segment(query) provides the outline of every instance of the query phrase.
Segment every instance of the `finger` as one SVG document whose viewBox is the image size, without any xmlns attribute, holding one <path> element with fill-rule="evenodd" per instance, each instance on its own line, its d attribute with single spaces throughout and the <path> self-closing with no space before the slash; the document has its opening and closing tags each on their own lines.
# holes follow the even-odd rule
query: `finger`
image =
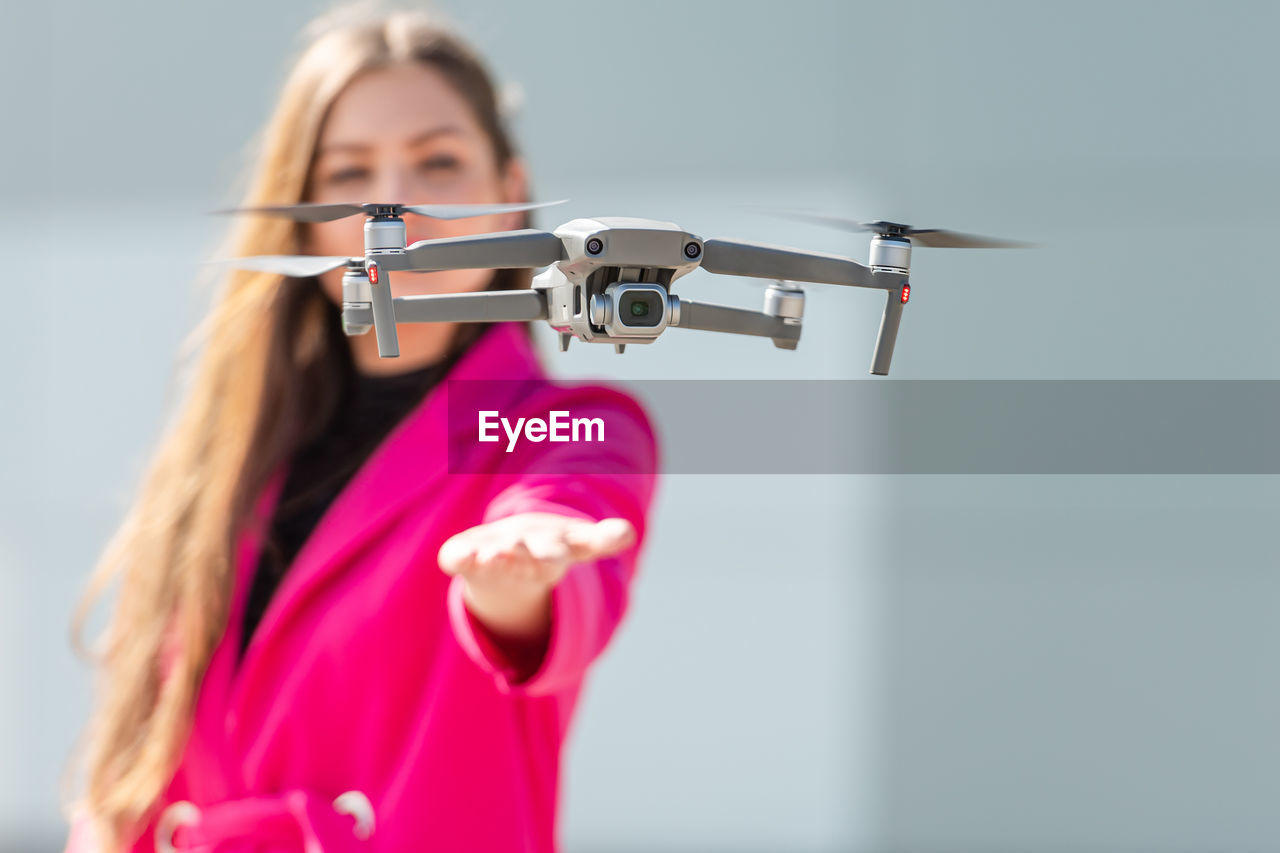
<svg viewBox="0 0 1280 853">
<path fill-rule="evenodd" d="M 524 540 L 532 556 L 538 560 L 551 563 L 567 562 L 571 556 L 571 549 L 569 543 L 565 541 L 563 532 L 559 530 L 538 530 L 532 531 L 525 535 Z"/>
<path fill-rule="evenodd" d="M 512 578 L 527 581 L 541 580 L 544 573 L 542 562 L 535 557 L 524 540 L 517 540 L 512 547 L 509 564 L 505 567 L 507 575 Z"/>
<path fill-rule="evenodd" d="M 628 548 L 635 541 L 635 528 L 630 522 L 622 518 L 610 518 L 593 523 L 587 522 L 570 527 L 565 531 L 564 538 L 570 548 L 571 558 L 576 561 L 596 557 L 612 555 Z"/>
<path fill-rule="evenodd" d="M 541 582 L 555 584 L 562 578 L 570 565 L 571 555 L 569 546 L 563 539 L 560 531 L 541 531 L 528 534 L 524 539 L 535 571 L 535 579 Z"/>
<path fill-rule="evenodd" d="M 475 548 L 469 538 L 455 535 L 445 542 L 441 547 L 438 553 L 438 564 L 445 573 L 450 575 L 466 573 L 474 569 L 476 560 Z"/>
<path fill-rule="evenodd" d="M 510 541 L 492 536 L 477 546 L 476 555 L 475 576 L 479 579 L 488 579 L 498 576 L 509 563 L 510 555 Z"/>
</svg>

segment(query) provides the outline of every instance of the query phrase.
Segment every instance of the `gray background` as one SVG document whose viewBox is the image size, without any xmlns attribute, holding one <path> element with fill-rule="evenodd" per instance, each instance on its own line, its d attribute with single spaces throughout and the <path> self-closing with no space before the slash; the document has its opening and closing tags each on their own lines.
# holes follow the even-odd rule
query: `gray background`
<svg viewBox="0 0 1280 853">
<path fill-rule="evenodd" d="M 567 850 L 1256 851 L 1280 849 L 1277 722 L 1275 520 L 1280 494 L 1275 477 L 675 476 L 661 484 L 650 546 L 627 621 L 591 678 L 568 749 L 562 836 Z M 544 226 L 585 214 L 673 219 L 699 235 L 755 239 L 865 257 L 866 238 L 757 216 L 740 205 L 773 204 L 1039 241 L 1034 252 L 918 251 L 891 379 L 1277 379 L 1280 363 L 1272 272 L 1280 122 L 1275 105 L 1277 6 L 1237 3 L 508 2 L 451 0 L 441 4 L 526 97 L 517 125 L 542 197 L 572 197 Z M 0 246 L 9 268 L 0 437 L 0 850 L 60 848 L 55 781 L 88 708 L 89 674 L 70 654 L 65 625 L 86 573 L 125 509 L 173 399 L 177 348 L 209 300 L 193 283 L 225 226 L 203 212 L 234 201 L 248 141 L 269 112 L 299 28 L 322 4 L 91 2 L 6 3 L 0 14 L 4 131 L 0 136 Z M 866 379 L 882 300 L 870 293 L 811 287 L 800 350 L 675 330 L 653 347 L 546 349 L 564 376 Z M 732 304 L 757 304 L 762 287 L 693 273 L 677 291 Z M 782 442 L 803 440 L 806 414 L 799 412 Z M 850 422 L 850 442 L 875 431 Z M 1218 413 L 1227 441 L 1233 413 Z"/>
</svg>

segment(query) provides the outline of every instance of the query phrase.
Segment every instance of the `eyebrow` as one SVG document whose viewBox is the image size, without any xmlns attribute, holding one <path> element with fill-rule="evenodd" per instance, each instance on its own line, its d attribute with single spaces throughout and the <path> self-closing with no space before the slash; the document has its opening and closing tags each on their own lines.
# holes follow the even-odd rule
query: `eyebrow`
<svg viewBox="0 0 1280 853">
<path fill-rule="evenodd" d="M 453 134 L 464 134 L 463 128 L 455 125 L 447 125 L 422 132 L 407 142 L 407 147 L 415 147 L 438 136 Z M 321 155 L 341 151 L 348 151 L 358 153 L 369 150 L 369 146 L 361 143 L 349 142 L 338 142 L 322 146 L 317 153 Z"/>
</svg>

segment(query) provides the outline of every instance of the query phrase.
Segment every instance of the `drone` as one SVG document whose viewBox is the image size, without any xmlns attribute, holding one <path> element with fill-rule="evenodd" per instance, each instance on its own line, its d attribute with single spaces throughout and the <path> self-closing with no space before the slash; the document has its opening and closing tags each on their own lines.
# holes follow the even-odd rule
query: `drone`
<svg viewBox="0 0 1280 853">
<path fill-rule="evenodd" d="M 557 334 L 560 352 L 566 351 L 571 340 L 613 344 L 619 354 L 630 344 L 652 344 L 667 328 L 680 328 L 766 337 L 778 348 L 796 350 L 800 338 L 805 294 L 799 283 L 831 284 L 885 291 L 886 299 L 869 373 L 887 376 L 902 315 L 910 296 L 909 263 L 913 245 L 951 248 L 1007 248 L 1027 245 L 938 229 L 920 229 L 888 221 L 862 222 L 815 214 L 789 213 L 784 215 L 873 234 L 868 266 L 847 257 L 751 242 L 701 238 L 670 222 L 628 217 L 574 218 L 551 231 L 524 229 L 406 243 L 405 213 L 448 220 L 530 210 L 565 203 L 561 202 L 490 205 L 325 204 L 311 203 L 240 208 L 223 212 L 281 216 L 300 222 L 323 222 L 364 214 L 364 256 L 255 256 L 229 261 L 239 268 L 306 278 L 344 267 L 342 323 L 347 336 L 375 333 L 380 357 L 398 357 L 397 323 L 546 321 Z M 527 290 L 391 296 L 390 273 L 467 269 L 543 268 Z M 770 279 L 760 311 L 682 298 L 672 291 L 673 282 L 699 267 L 715 274 Z"/>
</svg>

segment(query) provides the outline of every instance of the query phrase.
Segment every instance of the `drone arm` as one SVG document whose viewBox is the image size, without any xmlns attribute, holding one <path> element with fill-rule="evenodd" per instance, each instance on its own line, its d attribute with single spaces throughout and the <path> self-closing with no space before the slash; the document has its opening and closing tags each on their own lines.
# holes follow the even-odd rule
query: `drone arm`
<svg viewBox="0 0 1280 853">
<path fill-rule="evenodd" d="M 687 300 L 682 298 L 679 302 L 679 320 L 671 325 L 682 328 L 769 337 L 781 348 L 795 348 L 786 346 L 784 342 L 795 342 L 799 340 L 801 328 L 798 322 L 787 323 L 784 318 L 742 308 Z"/>
<path fill-rule="evenodd" d="M 419 241 L 406 248 L 402 253 L 379 256 L 379 263 L 389 270 L 422 271 L 434 271 L 460 269 L 484 269 L 539 268 L 566 258 L 563 242 L 554 234 L 533 228 L 499 233 Z"/>
<path fill-rule="evenodd" d="M 741 276 L 875 288 L 889 287 L 869 268 L 844 257 L 803 251 L 755 243 L 709 239 L 704 241 L 701 267 L 713 273 Z"/>
<path fill-rule="evenodd" d="M 395 317 L 400 322 L 496 322 L 547 319 L 546 293 L 536 290 L 503 291 L 404 296 L 395 298 Z"/>
</svg>

